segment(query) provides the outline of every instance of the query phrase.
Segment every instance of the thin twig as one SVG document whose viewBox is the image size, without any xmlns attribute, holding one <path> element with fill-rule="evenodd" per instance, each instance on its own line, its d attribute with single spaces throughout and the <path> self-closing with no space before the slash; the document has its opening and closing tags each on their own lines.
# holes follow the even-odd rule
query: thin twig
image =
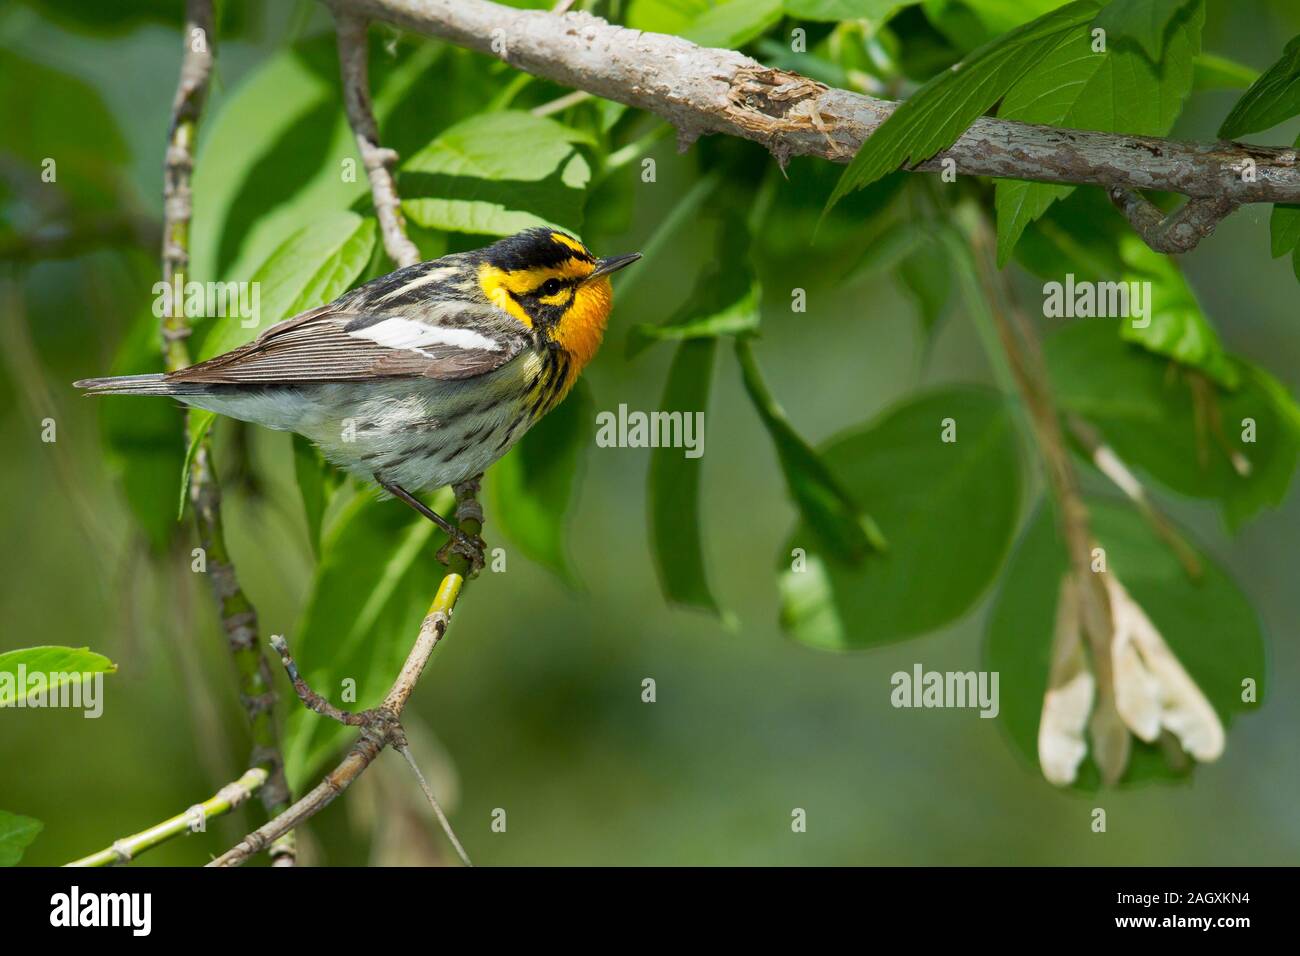
<svg viewBox="0 0 1300 956">
<path fill-rule="evenodd" d="M 266 784 L 269 775 L 263 767 L 255 767 L 248 770 L 237 780 L 221 788 L 215 795 L 183 812 L 145 830 L 116 841 L 109 847 L 67 864 L 68 867 L 100 867 L 127 863 L 143 852 L 159 845 L 183 833 L 201 831 L 207 821 L 230 811 L 244 802 Z"/>
<path fill-rule="evenodd" d="M 392 170 L 398 165 L 399 157 L 396 151 L 381 146 L 369 88 L 368 71 L 367 22 L 365 18 L 351 14 L 341 5 L 336 5 L 337 40 L 345 107 L 370 184 L 373 201 L 385 248 L 390 258 L 399 266 L 408 266 L 422 261 L 418 249 L 408 237 Z"/>
<path fill-rule="evenodd" d="M 537 106 L 530 111 L 532 115 L 539 117 L 546 117 L 592 98 L 591 94 L 581 90 L 576 90 L 563 95 L 555 99 Z"/>
<path fill-rule="evenodd" d="M 394 741 L 392 747 L 403 756 L 415 775 L 441 827 L 465 867 L 472 867 L 473 865 L 468 855 L 453 829 L 440 804 L 420 769 L 403 737 L 401 742 Z"/>
<path fill-rule="evenodd" d="M 284 637 L 279 635 L 273 635 L 270 640 L 271 647 L 280 655 L 281 661 L 301 701 L 314 712 L 348 726 L 364 726 L 374 718 L 371 712 L 352 713 L 338 708 L 327 699 L 312 689 L 301 676 Z"/>
<path fill-rule="evenodd" d="M 337 767 L 323 778 L 315 788 L 281 814 L 248 835 L 236 845 L 208 865 L 219 867 L 237 866 L 323 809 L 359 777 L 386 746 L 405 739 L 400 727 L 400 717 L 434 649 L 445 634 L 465 581 L 471 574 L 470 560 L 464 555 L 451 550 L 446 574 L 443 578 L 413 646 L 399 674 L 380 706 L 365 713 L 368 718 L 352 747 Z M 455 486 L 458 525 L 462 533 L 472 538 L 482 531 L 483 513 L 477 498 L 481 481 L 475 478 Z"/>
<path fill-rule="evenodd" d="M 1112 448 L 1105 443 L 1099 431 L 1077 415 L 1072 414 L 1067 417 L 1067 423 L 1072 433 L 1100 471 L 1131 500 L 1154 531 L 1168 545 L 1191 579 L 1200 579 L 1202 572 L 1200 561 L 1195 551 L 1152 501 L 1144 486 Z"/>
<path fill-rule="evenodd" d="M 250 763 L 268 768 L 268 780 L 259 795 L 268 815 L 274 816 L 288 805 L 289 795 L 273 710 L 275 697 L 269 664 L 257 644 L 257 613 L 240 586 L 226 545 L 221 512 L 221 494 L 212 462 L 210 440 L 205 438 L 195 453 L 189 490 L 209 577 L 227 640 L 238 671 L 241 701 L 250 722 L 253 750 Z M 164 203 L 162 260 L 163 279 L 170 287 L 183 287 L 189 266 L 189 237 L 192 214 L 191 178 L 197 129 L 211 74 L 215 39 L 212 0 L 187 0 L 180 79 L 174 101 L 164 172 Z M 185 295 L 175 295 L 170 313 L 163 317 L 163 355 L 169 372 L 189 366 L 191 357 L 186 343 L 191 327 L 184 313 Z M 295 853 L 290 837 L 281 843 L 273 854 L 278 865 L 292 865 Z"/>
</svg>

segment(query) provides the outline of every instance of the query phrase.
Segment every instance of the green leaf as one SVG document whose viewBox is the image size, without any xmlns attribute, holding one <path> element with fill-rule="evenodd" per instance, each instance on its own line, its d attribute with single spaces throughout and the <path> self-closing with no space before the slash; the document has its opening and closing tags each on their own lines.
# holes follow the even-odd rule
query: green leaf
<svg viewBox="0 0 1300 956">
<path fill-rule="evenodd" d="M 648 481 L 650 534 L 655 564 L 665 598 L 670 602 L 712 612 L 726 618 L 710 590 L 703 551 L 701 520 L 699 504 L 703 457 L 687 458 L 683 448 L 658 448 L 651 451 Z M 702 412 L 706 420 L 717 340 L 713 338 L 684 340 L 678 348 L 669 372 L 661 407 L 664 412 L 681 412 L 684 416 Z"/>
<path fill-rule="evenodd" d="M 327 463 L 319 450 L 307 438 L 295 433 L 292 437 L 295 476 L 303 505 L 308 528 L 309 541 L 315 554 L 320 553 L 323 518 L 333 496 L 341 482 L 340 473 Z"/>
<path fill-rule="evenodd" d="M 702 46 L 738 49 L 764 33 L 779 22 L 783 14 L 782 0 L 729 0 L 711 8 L 695 19 L 683 36 Z"/>
<path fill-rule="evenodd" d="M 552 570 L 569 584 L 577 582 L 565 545 L 565 530 L 569 511 L 576 497 L 584 451 L 590 446 L 593 416 L 592 403 L 585 381 L 579 380 L 567 398 L 526 433 L 522 440 L 490 470 L 494 506 L 491 514 L 509 540 L 528 558 Z"/>
<path fill-rule="evenodd" d="M 815 554 L 807 522 L 801 522 L 781 558 L 782 623 L 798 641 L 822 648 L 840 650 L 885 644 L 932 631 L 960 617 L 974 604 L 996 575 L 1014 535 L 1019 508 L 1021 475 L 1012 411 L 1003 398 L 993 390 L 962 387 L 930 393 L 894 408 L 870 425 L 832 440 L 821 453 L 826 464 L 859 500 L 869 501 L 891 546 L 886 553 L 869 555 L 859 566 L 849 567 Z M 945 418 L 955 421 L 956 442 L 942 441 Z M 806 570 L 791 565 L 791 552 L 798 547 L 806 553 Z"/>
<path fill-rule="evenodd" d="M 377 501 L 367 488 L 343 505 L 325 533 L 307 605 L 295 630 L 286 637 L 307 684 L 340 706 L 355 711 L 378 705 L 399 671 L 441 578 L 440 567 L 434 556 L 435 526 L 394 500 Z M 285 742 L 286 770 L 292 788 L 299 791 L 352 731 L 303 707 L 294 707 L 286 723 Z M 446 490 L 433 502 L 434 509 L 445 514 L 452 501 Z"/>
<path fill-rule="evenodd" d="M 367 176 L 343 109 L 336 40 L 330 30 L 277 52 L 251 70 L 204 115 L 193 181 L 194 213 L 191 241 L 193 278 L 246 280 L 293 232 L 327 214 L 348 208 L 367 209 L 371 201 Z M 495 72 L 507 68 L 492 59 L 407 35 L 400 41 L 398 57 L 385 47 L 390 39 L 373 29 L 370 34 L 369 80 L 382 143 L 405 157 L 426 143 L 429 129 L 442 129 L 468 110 L 482 108 L 496 91 Z"/>
<path fill-rule="evenodd" d="M 104 656 L 84 648 L 46 645 L 19 649 L 0 654 L 0 707 L 11 707 L 28 697 L 54 691 L 68 684 L 78 683 L 87 675 L 116 672 L 118 666 Z M 26 676 L 43 675 L 39 687 L 21 679 L 20 666 Z"/>
<path fill-rule="evenodd" d="M 803 20 L 822 21 L 835 21 L 863 19 L 879 23 L 890 17 L 896 10 L 917 4 L 921 0 L 784 0 L 785 11 L 789 16 Z"/>
<path fill-rule="evenodd" d="M 1062 38 L 1094 17 L 1099 7 L 1091 0 L 1076 0 L 979 48 L 955 68 L 937 75 L 901 104 L 862 146 L 839 180 L 827 204 L 827 211 L 847 193 L 864 187 L 903 166 L 921 162 L 952 145 L 971 124 L 993 106 L 1022 77 L 1055 51 Z"/>
<path fill-rule="evenodd" d="M 591 169 L 575 145 L 593 143 L 589 135 L 551 120 L 515 110 L 475 115 L 452 126 L 403 164 L 403 209 L 410 218 L 423 227 L 479 234 L 508 235 L 530 227 L 547 224 L 575 230 L 580 224 Z"/>
<path fill-rule="evenodd" d="M 1300 246 L 1300 205 L 1274 204 L 1270 220 L 1271 253 L 1274 258 L 1280 257 Z M 1295 145 L 1300 149 L 1300 138 L 1298 138 Z"/>
<path fill-rule="evenodd" d="M 1000 118 L 1036 124 L 1131 134 L 1164 135 L 1172 126 L 1192 85 L 1193 57 L 1199 49 L 1205 11 L 1198 0 L 1192 10 L 1171 26 L 1163 62 L 1156 66 L 1135 48 L 1109 44 L 1105 53 L 1093 52 L 1089 24 L 1080 24 L 1063 34 L 1048 56 L 1010 88 L 997 112 Z M 1005 265 L 1027 224 L 1039 218 L 1053 202 L 1070 194 L 1075 187 L 1001 179 L 996 184 L 999 265 Z"/>
<path fill-rule="evenodd" d="M 1120 335 L 1124 340 L 1136 343 L 1157 354 L 1166 356 L 1186 366 L 1199 369 L 1226 389 L 1235 389 L 1239 382 L 1238 370 L 1223 348 L 1216 332 L 1201 307 L 1174 258 L 1154 252 L 1137 236 L 1129 235 L 1120 240 L 1120 252 L 1127 269 L 1122 280 L 1129 283 L 1150 283 L 1150 293 L 1145 297 L 1150 313 L 1144 326 L 1140 328 L 1132 318 L 1120 323 Z"/>
<path fill-rule="evenodd" d="M 1257 79 L 1235 105 L 1217 133 L 1220 139 L 1233 139 L 1247 134 L 1266 130 L 1300 113 L 1300 37 L 1295 37 L 1287 44 L 1283 56 Z"/>
<path fill-rule="evenodd" d="M 1094 318 L 1064 326 L 1045 341 L 1045 354 L 1058 408 L 1081 416 L 1096 426 L 1117 455 L 1130 466 L 1181 495 L 1219 501 L 1229 526 L 1235 528 L 1266 505 L 1275 505 L 1283 499 L 1294 471 L 1300 432 L 1294 403 L 1267 373 L 1235 358 L 1241 386 L 1228 396 L 1211 389 L 1202 392 L 1204 419 L 1197 419 L 1195 391 L 1185 374 L 1171 374 L 1170 362 L 1120 340 L 1116 321 Z M 1232 466 L 1232 455 L 1249 462 L 1249 473 L 1243 476 Z M 1252 436 L 1247 430 L 1247 420 L 1254 423 Z"/>
<path fill-rule="evenodd" d="M 1202 51 L 1194 60 L 1194 71 L 1193 88 L 1197 91 L 1228 89 L 1247 89 L 1258 77 L 1260 71 L 1224 57 Z"/>
<path fill-rule="evenodd" d="M 286 239 L 254 273 L 251 280 L 260 290 L 260 312 L 255 323 L 233 316 L 216 319 L 213 327 L 204 340 L 198 359 L 203 360 L 222 354 L 248 342 L 273 325 L 308 309 L 328 303 L 351 287 L 370 261 L 376 241 L 376 221 L 347 211 L 330 214 L 302 227 Z"/>
<path fill-rule="evenodd" d="M 260 314 L 255 324 L 245 327 L 239 316 L 219 318 L 204 340 L 199 359 L 206 360 L 244 344 L 277 322 L 331 301 L 349 288 L 370 262 L 375 246 L 376 222 L 351 212 L 339 212 L 301 228 L 282 243 L 252 277 L 253 288 L 260 289 Z M 194 455 L 216 419 L 214 412 L 194 410 L 189 413 L 190 442 L 181 474 L 179 513 L 183 513 L 189 484 L 189 474 Z"/>
<path fill-rule="evenodd" d="M 873 519 L 865 513 L 818 454 L 796 431 L 766 385 L 753 354 L 750 337 L 736 339 L 736 350 L 746 391 L 773 441 L 790 496 L 817 537 L 838 559 L 850 563 L 858 562 L 870 551 L 882 552 L 888 548 L 887 541 Z"/>
<path fill-rule="evenodd" d="M 1132 508 L 1114 502 L 1090 500 L 1091 529 L 1105 550 L 1108 573 L 1115 574 L 1145 612 L 1227 727 L 1235 714 L 1255 709 L 1259 703 L 1242 703 L 1242 680 L 1255 680 L 1261 702 L 1267 681 L 1264 641 L 1256 615 L 1245 597 L 1224 571 L 1202 553 L 1202 578 L 1192 582 L 1170 550 Z M 1051 508 L 1042 507 L 1028 526 L 1009 565 L 987 625 L 983 667 L 1000 674 L 1000 711 L 998 717 L 1016 749 L 1027 762 L 1037 768 L 1037 733 L 1048 676 L 1057 600 L 1067 560 Z M 1158 745 L 1148 745 L 1134 738 L 1131 758 L 1121 783 L 1171 779 L 1179 775 L 1167 765 Z M 1101 776 L 1089 755 L 1081 769 L 1077 789 L 1096 790 Z"/>
<path fill-rule="evenodd" d="M 1152 62 L 1160 62 L 1173 18 L 1191 3 L 1200 0 L 1114 0 L 1099 13 L 1091 26 L 1106 30 L 1108 47 L 1117 40 L 1129 40 L 1139 45 Z"/>
<path fill-rule="evenodd" d="M 26 847 L 32 843 L 43 828 L 43 823 L 33 818 L 0 810 L 0 867 L 15 866 L 20 860 Z"/>
<path fill-rule="evenodd" d="M 921 248 L 914 250 L 902 259 L 897 268 L 897 277 L 917 305 L 923 330 L 927 339 L 933 334 L 951 294 L 952 272 L 950 261 L 943 244 L 932 240 Z"/>
<path fill-rule="evenodd" d="M 74 205 L 71 214 L 114 209 L 124 202 L 118 169 L 127 162 L 129 152 L 110 111 L 97 91 L 79 79 L 31 61 L 7 49 L 0 49 L 0 124 L 4 130 L 0 156 L 8 155 L 22 161 L 11 173 L 30 177 L 32 188 L 38 192 L 52 189 L 65 191 Z M 40 177 L 53 172 L 54 180 L 42 181 Z M 41 220 L 49 215 L 49 207 L 40 210 Z M 7 209 L 3 220 L 7 223 L 10 213 Z"/>
</svg>

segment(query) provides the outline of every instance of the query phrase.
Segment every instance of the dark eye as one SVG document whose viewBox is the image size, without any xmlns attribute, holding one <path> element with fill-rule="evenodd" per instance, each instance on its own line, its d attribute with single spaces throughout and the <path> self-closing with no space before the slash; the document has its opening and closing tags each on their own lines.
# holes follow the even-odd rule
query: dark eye
<svg viewBox="0 0 1300 956">
<path fill-rule="evenodd" d="M 539 290 L 540 295 L 544 297 L 548 297 L 556 294 L 562 288 L 562 284 L 558 279 L 552 278 L 547 280 L 542 285 Z"/>
</svg>

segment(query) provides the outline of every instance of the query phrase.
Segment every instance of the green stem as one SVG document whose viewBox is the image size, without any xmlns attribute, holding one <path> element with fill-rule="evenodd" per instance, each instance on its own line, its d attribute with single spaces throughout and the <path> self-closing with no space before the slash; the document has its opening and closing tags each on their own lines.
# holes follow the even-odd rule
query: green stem
<svg viewBox="0 0 1300 956">
<path fill-rule="evenodd" d="M 145 830 L 116 841 L 109 847 L 67 864 L 68 867 L 101 867 L 127 863 L 142 853 L 183 833 L 195 831 L 196 825 L 229 812 L 249 798 L 266 784 L 268 777 L 266 769 L 255 767 L 245 772 L 239 779 L 224 787 L 207 800 Z"/>
</svg>

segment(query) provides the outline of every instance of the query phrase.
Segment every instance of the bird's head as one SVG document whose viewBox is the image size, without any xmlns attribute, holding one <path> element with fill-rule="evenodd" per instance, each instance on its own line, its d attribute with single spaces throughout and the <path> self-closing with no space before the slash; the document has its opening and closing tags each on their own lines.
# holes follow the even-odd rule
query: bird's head
<svg viewBox="0 0 1300 956">
<path fill-rule="evenodd" d="M 477 271 L 480 287 L 490 301 L 570 354 L 578 369 L 592 358 L 600 343 L 612 304 L 612 291 L 608 275 L 641 258 L 639 253 L 597 259 L 580 241 L 563 232 L 545 227 L 530 229 L 494 243 L 485 250 Z"/>
</svg>

